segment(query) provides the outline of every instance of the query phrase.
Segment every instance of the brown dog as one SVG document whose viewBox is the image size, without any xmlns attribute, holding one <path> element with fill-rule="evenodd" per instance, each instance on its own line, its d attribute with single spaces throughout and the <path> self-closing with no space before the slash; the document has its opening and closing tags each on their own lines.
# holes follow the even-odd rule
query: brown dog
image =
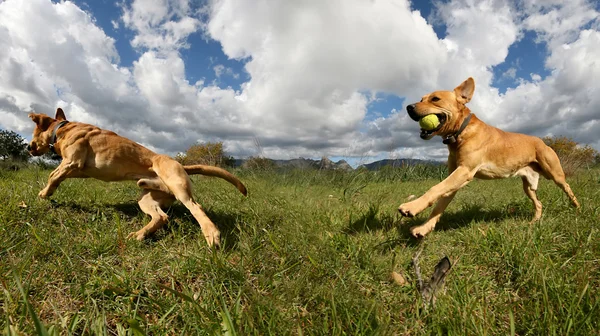
<svg viewBox="0 0 600 336">
<path fill-rule="evenodd" d="M 31 155 L 38 156 L 52 150 L 62 157 L 62 163 L 50 174 L 47 186 L 39 192 L 39 197 L 46 198 L 52 195 L 61 182 L 67 178 L 86 178 L 90 177 L 105 181 L 138 180 L 137 185 L 143 189 L 138 203 L 143 212 L 151 216 L 151 222 L 138 231 L 130 233 L 127 237 L 141 240 L 164 225 L 168 218 L 161 208 L 168 206 L 176 199 L 180 201 L 188 208 L 199 223 L 209 246 L 219 247 L 220 241 L 220 232 L 214 224 L 206 215 L 199 204 L 192 199 L 191 181 L 188 174 L 199 174 L 222 178 L 236 186 L 241 193 L 247 195 L 246 187 L 234 176 L 222 168 L 202 165 L 184 166 L 168 156 L 159 155 L 140 145 L 111 131 L 104 130 L 92 125 L 76 122 L 68 122 L 62 109 L 58 108 L 54 119 L 44 114 L 30 113 L 29 117 L 36 123 L 32 140 L 28 148 Z"/>
<path fill-rule="evenodd" d="M 506 132 L 486 124 L 477 118 L 465 105 L 473 96 L 475 85 L 473 78 L 469 78 L 452 91 L 437 91 L 423 96 L 420 102 L 406 106 L 409 116 L 416 121 L 429 114 L 436 114 L 441 124 L 432 131 L 421 130 L 421 138 L 427 140 L 436 135 L 442 136 L 449 149 L 448 164 L 450 175 L 443 181 L 430 189 L 418 199 L 400 205 L 399 212 L 404 216 L 411 217 L 415 216 L 437 201 L 437 203 L 425 224 L 410 228 L 414 237 L 424 236 L 433 230 L 441 215 L 458 190 L 470 182 L 473 178 L 494 179 L 521 176 L 525 193 L 533 201 L 535 213 L 531 222 L 539 220 L 542 214 L 542 205 L 536 195 L 539 175 L 552 180 L 566 193 L 575 207 L 580 206 L 568 184 L 556 153 L 539 138 L 522 134 Z"/>
</svg>

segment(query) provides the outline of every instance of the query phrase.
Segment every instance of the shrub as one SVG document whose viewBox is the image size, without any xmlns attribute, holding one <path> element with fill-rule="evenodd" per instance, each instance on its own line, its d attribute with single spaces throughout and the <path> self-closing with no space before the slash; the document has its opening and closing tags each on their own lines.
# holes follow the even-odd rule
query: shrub
<svg viewBox="0 0 600 336">
<path fill-rule="evenodd" d="M 176 155 L 175 159 L 182 164 L 186 165 L 201 164 L 216 166 L 232 166 L 234 160 L 232 157 L 225 155 L 222 142 L 209 142 L 205 143 L 200 143 L 190 146 L 185 153 L 181 153 Z"/>
<path fill-rule="evenodd" d="M 595 161 L 599 154 L 596 150 L 588 145 L 582 146 L 571 138 L 564 136 L 557 137 L 545 137 L 541 139 L 555 151 L 559 158 L 564 171 L 567 176 L 570 176 L 576 173 L 579 169 L 588 167 L 594 164 Z"/>
</svg>

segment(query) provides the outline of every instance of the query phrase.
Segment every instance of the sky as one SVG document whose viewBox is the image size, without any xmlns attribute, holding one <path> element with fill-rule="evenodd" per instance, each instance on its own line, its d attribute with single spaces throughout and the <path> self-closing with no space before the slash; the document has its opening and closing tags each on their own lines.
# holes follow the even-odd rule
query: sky
<svg viewBox="0 0 600 336">
<path fill-rule="evenodd" d="M 420 100 L 420 96 L 435 90 L 451 90 L 470 76 L 476 83 L 475 95 L 468 106 L 482 121 L 505 130 L 540 136 L 567 136 L 600 151 L 600 2 L 593 0 L 416 0 L 304 0 L 292 1 L 270 0 L 118 0 L 53 1 L 49 0 L 0 0 L 0 128 L 13 130 L 30 140 L 34 124 L 26 116 L 31 111 L 53 115 L 57 107 L 63 108 L 69 120 L 89 123 L 114 131 L 156 151 L 173 155 L 197 142 L 222 141 L 228 154 L 238 158 L 261 156 L 277 159 L 326 157 L 346 160 L 354 165 L 386 158 L 446 159 L 447 150 L 438 136 L 428 141 L 419 139 L 419 127 L 405 112 L 406 105 Z"/>
</svg>

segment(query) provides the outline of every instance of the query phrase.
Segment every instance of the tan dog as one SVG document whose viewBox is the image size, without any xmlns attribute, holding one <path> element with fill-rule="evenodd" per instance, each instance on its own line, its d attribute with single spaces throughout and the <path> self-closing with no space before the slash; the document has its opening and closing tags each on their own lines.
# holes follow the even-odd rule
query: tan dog
<svg viewBox="0 0 600 336">
<path fill-rule="evenodd" d="M 539 175 L 552 180 L 567 194 L 574 206 L 578 208 L 579 204 L 566 180 L 558 155 L 539 138 L 522 134 L 506 132 L 486 124 L 475 116 L 465 105 L 473 96 L 475 85 L 473 78 L 469 78 L 452 91 L 437 91 L 423 96 L 420 102 L 406 106 L 409 116 L 416 121 L 429 114 L 436 114 L 441 124 L 432 131 L 421 130 L 421 138 L 428 140 L 437 135 L 442 136 L 449 149 L 448 164 L 450 175 L 443 181 L 430 189 L 418 199 L 400 205 L 399 212 L 404 216 L 411 217 L 415 216 L 437 201 L 437 203 L 425 224 L 410 228 L 414 237 L 424 236 L 433 230 L 441 215 L 458 190 L 470 182 L 473 178 L 494 179 L 521 176 L 525 193 L 533 201 L 535 213 L 531 222 L 539 220 L 542 214 L 542 205 L 536 195 Z"/>
<path fill-rule="evenodd" d="M 222 168 L 202 165 L 184 166 L 168 156 L 159 155 L 140 145 L 111 131 L 104 130 L 92 125 L 76 122 L 68 122 L 62 109 L 58 108 L 54 119 L 44 114 L 32 113 L 28 115 L 36 124 L 33 134 L 33 138 L 28 148 L 31 155 L 38 156 L 52 150 L 62 157 L 62 162 L 49 176 L 48 185 L 38 194 L 42 199 L 52 195 L 61 182 L 67 178 L 94 178 L 104 181 L 138 180 L 137 185 L 143 189 L 138 203 L 142 211 L 151 216 L 151 222 L 138 231 L 130 233 L 127 237 L 141 240 L 164 225 L 168 218 L 161 208 L 169 206 L 176 199 L 180 201 L 188 208 L 199 223 L 209 246 L 219 247 L 220 241 L 220 232 L 214 224 L 206 215 L 199 204 L 192 199 L 191 181 L 188 174 L 199 174 L 220 177 L 236 186 L 241 193 L 247 195 L 246 187 L 234 176 Z"/>
</svg>

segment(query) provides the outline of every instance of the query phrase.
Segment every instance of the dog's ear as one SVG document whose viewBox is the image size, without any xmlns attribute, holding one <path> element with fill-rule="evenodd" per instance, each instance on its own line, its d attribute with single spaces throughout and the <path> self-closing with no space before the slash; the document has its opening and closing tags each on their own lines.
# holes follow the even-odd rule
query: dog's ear
<svg viewBox="0 0 600 336">
<path fill-rule="evenodd" d="M 56 112 L 55 119 L 60 121 L 67 120 L 63 110 L 61 108 L 57 108 Z"/>
<path fill-rule="evenodd" d="M 459 103 L 464 104 L 468 103 L 471 99 L 473 95 L 475 88 L 475 84 L 474 79 L 470 77 L 454 89 L 454 92 Z"/>
<path fill-rule="evenodd" d="M 31 120 L 36 123 L 37 127 L 41 129 L 41 131 L 43 131 L 47 130 L 54 119 L 51 118 L 44 114 L 41 114 L 31 113 L 28 115 Z"/>
</svg>

